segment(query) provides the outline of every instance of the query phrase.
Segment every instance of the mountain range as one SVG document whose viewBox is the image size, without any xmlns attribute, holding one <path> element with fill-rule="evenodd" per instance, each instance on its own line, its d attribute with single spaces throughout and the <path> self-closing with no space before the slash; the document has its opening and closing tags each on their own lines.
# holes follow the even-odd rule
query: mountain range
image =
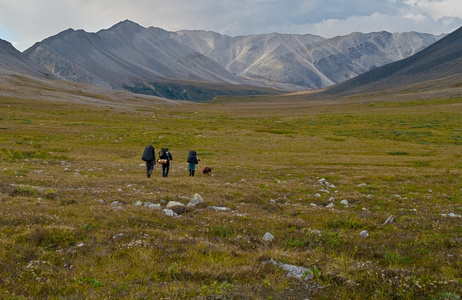
<svg viewBox="0 0 462 300">
<path fill-rule="evenodd" d="M 378 32 L 372 33 L 358 33 L 327 39 L 316 35 L 270 34 L 233 37 L 207 31 L 185 31 L 171 32 L 155 27 L 145 28 L 128 20 L 119 23 L 108 29 L 93 33 L 70 29 L 37 43 L 22 53 L 31 60 L 46 69 L 57 78 L 174 99 L 207 100 L 219 95 L 256 94 L 278 94 L 289 91 L 312 90 L 323 88 L 352 78 L 381 66 L 412 56 L 439 40 L 441 36 L 413 32 L 401 33 Z"/>
<path fill-rule="evenodd" d="M 338 97 L 375 92 L 394 89 L 420 90 L 431 89 L 438 89 L 458 87 L 462 87 L 462 27 L 461 27 L 423 50 L 410 57 L 386 65 L 362 74 L 356 77 L 333 86 L 318 94 L 320 97 L 333 96 Z"/>
</svg>

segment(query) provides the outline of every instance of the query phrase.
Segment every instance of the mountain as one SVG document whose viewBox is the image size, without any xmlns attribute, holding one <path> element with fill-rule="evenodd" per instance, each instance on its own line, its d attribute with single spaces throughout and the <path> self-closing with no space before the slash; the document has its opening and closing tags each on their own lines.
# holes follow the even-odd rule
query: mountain
<svg viewBox="0 0 462 300">
<path fill-rule="evenodd" d="M 169 38 L 169 32 L 154 27 L 146 28 L 130 21 L 124 21 L 107 30 L 102 30 L 96 33 L 88 33 L 82 30 L 69 29 L 32 46 L 24 52 L 26 56 L 43 66 L 61 79 L 94 84 L 102 86 L 155 95 L 168 98 L 189 99 L 205 95 L 210 99 L 227 89 L 222 85 L 231 85 L 252 94 L 265 93 L 263 89 L 244 87 L 245 81 L 233 75 L 211 59 Z"/>
<path fill-rule="evenodd" d="M 232 73 L 242 78 L 266 85 L 297 90 L 323 88 L 354 77 L 377 67 L 408 57 L 432 44 L 441 37 L 414 32 L 404 33 L 397 33 L 379 32 L 364 34 L 360 32 L 328 39 L 313 35 L 296 35 L 278 34 L 256 35 L 236 37 L 223 36 L 213 32 L 201 31 L 180 31 L 171 34 L 171 38 L 176 40 L 211 58 Z"/>
<path fill-rule="evenodd" d="M 4 40 L 0 39 L 0 75 L 7 75 L 20 74 L 33 76 L 38 77 L 42 77 L 55 78 L 50 72 L 30 59 L 25 56 L 19 51 L 10 43 Z"/>
<path fill-rule="evenodd" d="M 47 69 L 61 79 L 94 84 L 112 88 L 176 99 L 195 99 L 208 100 L 220 95 L 276 94 L 285 91 L 296 91 L 323 88 L 354 77 L 375 68 L 410 56 L 437 41 L 441 37 L 413 32 L 397 34 L 382 32 L 365 34 L 355 33 L 345 36 L 328 39 L 313 35 L 268 34 L 233 37 L 207 31 L 186 31 L 170 32 L 154 27 L 145 28 L 133 22 L 126 20 L 115 25 L 111 28 L 94 33 L 88 33 L 82 30 L 69 29 L 35 44 L 24 52 L 26 56 Z"/>
<path fill-rule="evenodd" d="M 462 83 L 462 27 L 461 27 L 430 46 L 408 58 L 391 63 L 360 75 L 354 78 L 336 85 L 322 92 L 320 96 L 325 95 L 345 96 L 363 93 L 373 92 L 401 87 L 405 87 L 420 84 L 425 86 L 430 86 L 430 82 L 438 80 L 440 85 L 445 80 L 452 83 L 455 80 Z"/>
</svg>

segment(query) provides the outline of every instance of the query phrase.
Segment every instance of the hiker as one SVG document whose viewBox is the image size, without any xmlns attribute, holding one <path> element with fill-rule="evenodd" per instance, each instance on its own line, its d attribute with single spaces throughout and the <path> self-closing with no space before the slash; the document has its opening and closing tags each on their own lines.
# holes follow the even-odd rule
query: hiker
<svg viewBox="0 0 462 300">
<path fill-rule="evenodd" d="M 162 148 L 160 152 L 159 153 L 159 158 L 158 162 L 162 164 L 162 173 L 163 177 L 167 177 L 169 172 L 170 162 L 172 160 L 173 160 L 172 156 L 170 153 L 168 148 Z"/>
<path fill-rule="evenodd" d="M 198 164 L 200 160 L 197 156 L 196 151 L 190 149 L 187 160 L 188 164 L 189 176 L 194 176 L 196 165 L 197 164 Z"/>
<path fill-rule="evenodd" d="M 146 162 L 147 173 L 147 177 L 150 178 L 154 168 L 155 162 L 155 154 L 154 147 L 151 145 L 147 145 L 149 146 L 146 146 L 144 151 L 143 153 L 142 160 Z"/>
</svg>

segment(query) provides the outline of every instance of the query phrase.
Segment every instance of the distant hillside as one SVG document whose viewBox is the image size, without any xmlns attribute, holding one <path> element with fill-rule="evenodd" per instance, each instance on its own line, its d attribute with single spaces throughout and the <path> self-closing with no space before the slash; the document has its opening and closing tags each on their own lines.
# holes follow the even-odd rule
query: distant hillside
<svg viewBox="0 0 462 300">
<path fill-rule="evenodd" d="M 377 67 L 409 56 L 435 42 L 440 37 L 427 34 L 413 33 L 394 34 L 383 32 L 366 34 L 356 33 L 347 36 L 328 39 L 313 35 L 294 35 L 274 34 L 231 37 L 212 32 L 200 31 L 189 31 L 169 32 L 159 28 L 145 28 L 128 20 L 115 25 L 109 29 L 93 33 L 70 29 L 36 44 L 23 53 L 61 79 L 86 83 L 175 99 L 206 100 L 229 93 L 245 95 L 262 94 L 276 94 L 285 91 L 296 91 L 322 88 L 351 78 Z"/>
<path fill-rule="evenodd" d="M 279 34 L 271 34 L 230 37 L 207 31 L 180 31 L 171 34 L 171 38 L 180 42 L 211 58 L 232 73 L 255 83 L 295 90 L 317 89 L 326 87 L 349 79 L 375 68 L 410 56 L 436 42 L 440 37 L 432 35 L 413 32 L 401 33 L 376 32 L 372 33 L 354 33 L 329 39 L 313 35 Z"/>
<path fill-rule="evenodd" d="M 41 77 L 55 78 L 50 72 L 30 59 L 25 56 L 15 48 L 8 42 L 0 39 L 0 75 L 5 75 L 20 74 Z"/>
<path fill-rule="evenodd" d="M 350 80 L 338 84 L 324 91 L 321 95 L 345 96 L 363 93 L 373 92 L 416 84 L 439 80 L 440 84 L 443 79 L 447 78 L 454 82 L 454 77 L 461 76 L 462 81 L 462 27 L 425 49 L 408 58 L 380 67 Z"/>
</svg>

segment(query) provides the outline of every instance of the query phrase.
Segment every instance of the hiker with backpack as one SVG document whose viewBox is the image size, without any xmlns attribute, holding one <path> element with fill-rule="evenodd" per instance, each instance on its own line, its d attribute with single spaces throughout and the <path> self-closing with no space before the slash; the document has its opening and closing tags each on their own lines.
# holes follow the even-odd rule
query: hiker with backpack
<svg viewBox="0 0 462 300">
<path fill-rule="evenodd" d="M 154 168 L 155 162 L 155 154 L 154 147 L 151 145 L 147 145 L 149 146 L 146 146 L 144 151 L 143 153 L 142 160 L 146 162 L 147 173 L 147 177 L 150 178 Z"/>
<path fill-rule="evenodd" d="M 188 164 L 189 176 L 191 176 L 193 177 L 195 172 L 196 164 L 198 164 L 200 160 L 197 156 L 196 151 L 190 149 L 187 160 Z"/>
<path fill-rule="evenodd" d="M 168 148 L 162 148 L 160 152 L 159 153 L 159 159 L 158 161 L 161 165 L 162 163 L 162 173 L 163 177 L 167 177 L 169 172 L 170 162 L 172 160 L 173 160 L 172 156 L 170 153 Z"/>
</svg>

